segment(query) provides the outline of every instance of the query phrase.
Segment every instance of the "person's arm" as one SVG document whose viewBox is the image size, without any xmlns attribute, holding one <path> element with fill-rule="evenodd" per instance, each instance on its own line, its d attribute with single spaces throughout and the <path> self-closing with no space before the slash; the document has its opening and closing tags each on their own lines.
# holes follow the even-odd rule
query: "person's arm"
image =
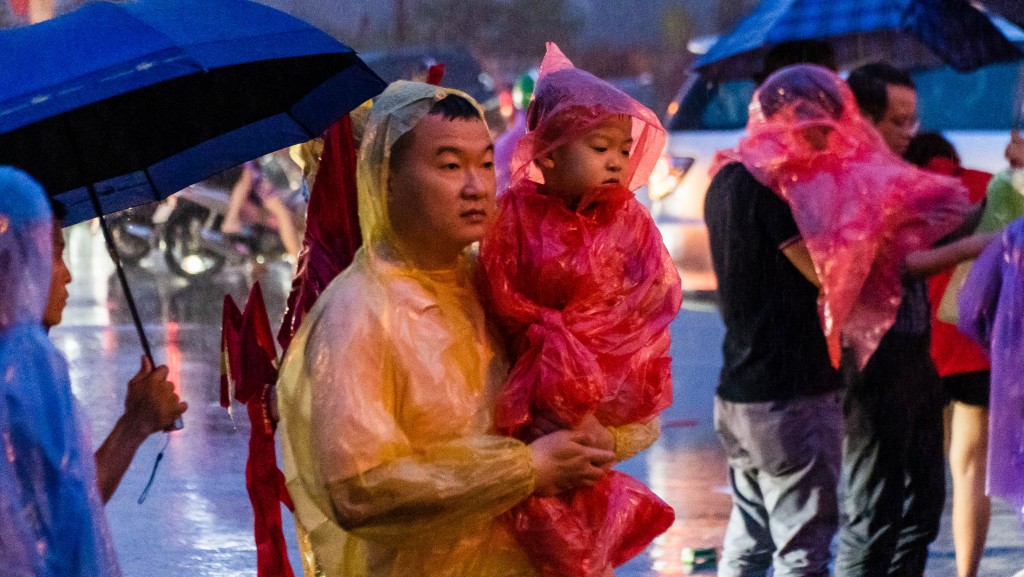
<svg viewBox="0 0 1024 577">
<path fill-rule="evenodd" d="M 240 216 L 241 210 L 252 188 L 254 181 L 253 169 L 251 169 L 247 163 L 243 168 L 242 172 L 238 180 L 233 186 L 230 193 L 228 205 L 226 210 L 221 228 L 223 232 L 230 234 L 237 233 L 240 229 Z"/>
<path fill-rule="evenodd" d="M 821 283 L 817 275 L 815 267 L 805 243 L 802 239 L 795 239 L 781 248 L 782 252 L 798 271 L 810 282 L 820 289 Z"/>
<path fill-rule="evenodd" d="M 614 458 L 613 453 L 585 446 L 578 433 L 560 432 L 529 445 L 512 438 L 471 429 L 452 437 L 448 420 L 491 408 L 478 406 L 486 397 L 463 396 L 461 386 L 452 387 L 442 379 L 452 378 L 448 372 L 435 370 L 438 360 L 433 343 L 392 343 L 390 335 L 409 339 L 409 329 L 393 319 L 405 311 L 390 311 L 389 333 L 367 303 L 355 304 L 362 295 L 356 291 L 335 296 L 316 322 L 303 352 L 310 386 L 311 457 L 328 492 L 331 517 L 342 527 L 363 539 L 422 542 L 440 534 L 450 534 L 454 527 L 469 527 L 494 519 L 533 493 L 547 495 L 600 477 L 600 466 Z M 420 420 L 411 432 L 402 423 L 401 414 Z M 442 435 L 431 443 L 427 431 Z M 430 412 L 420 411 L 425 406 L 438 407 Z"/>
<path fill-rule="evenodd" d="M 1005 155 L 1012 169 L 1017 169 L 1024 168 L 1024 138 L 1022 138 L 1019 129 L 1014 129 L 1011 133 L 1011 140 L 1005 151 Z"/>
<path fill-rule="evenodd" d="M 998 237 L 999 233 L 983 233 L 973 235 L 939 247 L 916 251 L 908 255 L 905 261 L 905 273 L 914 278 L 927 278 L 967 260 L 975 259 L 981 254 L 991 241 Z"/>
<path fill-rule="evenodd" d="M 802 235 L 796 223 L 791 207 L 772 190 L 761 184 L 750 175 L 743 185 L 750 189 L 750 199 L 754 212 L 755 224 L 768 241 L 778 248 L 797 271 L 816 287 L 821 288 L 821 282 L 817 275 L 815 266 Z"/>
<path fill-rule="evenodd" d="M 526 445 L 512 438 L 489 435 L 467 436 L 389 461 L 351 478 L 330 482 L 328 486 L 336 520 L 341 527 L 363 538 L 389 540 L 401 537 L 428 537 L 433 531 L 443 531 L 453 525 L 467 526 L 496 517 L 532 494 L 551 496 L 568 489 L 591 484 L 604 474 L 600 466 L 613 460 L 615 454 L 583 445 L 588 440 L 580 432 L 558 431 Z"/>
<path fill-rule="evenodd" d="M 976 232 L 981 222 L 985 210 L 986 202 L 983 201 L 978 205 L 970 209 L 966 215 L 962 224 L 938 241 L 934 246 L 943 246 L 967 237 Z"/>
<path fill-rule="evenodd" d="M 170 428 L 176 419 L 186 411 L 187 404 L 180 401 L 174 390 L 174 385 L 166 380 L 168 369 L 165 365 L 154 369 L 147 358 L 143 357 L 140 371 L 128 382 L 124 413 L 119 419 L 110 433 L 95 453 L 97 484 L 104 504 L 112 497 L 139 447 L 153 433 Z"/>
</svg>

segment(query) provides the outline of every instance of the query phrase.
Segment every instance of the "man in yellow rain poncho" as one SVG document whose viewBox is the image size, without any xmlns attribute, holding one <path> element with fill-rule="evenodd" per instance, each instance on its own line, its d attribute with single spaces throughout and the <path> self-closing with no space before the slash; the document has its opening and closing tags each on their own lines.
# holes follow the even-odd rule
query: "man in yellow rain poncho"
<svg viewBox="0 0 1024 577">
<path fill-rule="evenodd" d="M 278 387 L 282 451 L 288 488 L 293 499 L 307 575 L 346 576 L 506 576 L 534 574 L 525 555 L 497 518 L 532 493 L 547 495 L 592 482 L 615 457 L 609 432 L 559 431 L 528 444 L 491 433 L 493 398 L 507 374 L 507 364 L 481 308 L 472 281 L 476 261 L 468 246 L 481 238 L 494 215 L 495 180 L 492 143 L 478 105 L 463 93 L 425 84 L 401 81 L 390 86 L 373 106 L 360 148 L 358 168 L 359 205 L 363 244 L 350 267 L 325 290 L 302 324 L 283 361 Z"/>
</svg>

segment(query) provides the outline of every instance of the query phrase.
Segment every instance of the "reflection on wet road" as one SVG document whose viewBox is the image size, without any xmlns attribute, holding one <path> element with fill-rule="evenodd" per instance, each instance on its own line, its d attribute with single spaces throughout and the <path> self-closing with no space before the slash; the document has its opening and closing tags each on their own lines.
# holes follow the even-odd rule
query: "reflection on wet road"
<svg viewBox="0 0 1024 577">
<path fill-rule="evenodd" d="M 254 277 L 261 278 L 271 320 L 281 318 L 291 271 L 288 263 L 273 263 L 266 267 L 228 267 L 210 282 L 190 284 L 170 274 L 156 251 L 127 272 L 158 363 L 167 363 L 184 399 L 190 403 L 183 432 L 151 437 L 142 448 L 106 510 L 126 577 L 158 575 L 162 577 L 254 576 L 256 555 L 252 532 L 252 514 L 244 484 L 249 419 L 238 409 L 234 418 L 218 405 L 220 327 L 223 296 L 228 293 L 242 306 Z M 725 459 L 711 426 L 712 397 L 720 363 L 721 324 L 716 312 L 695 310 L 691 305 L 673 324 L 675 403 L 663 414 L 664 434 L 656 445 L 619 468 L 642 479 L 677 510 L 677 522 L 649 550 L 616 572 L 619 576 L 686 575 L 680 552 L 685 548 L 720 547 L 729 508 Z M 94 441 L 101 441 L 122 411 L 126 381 L 138 370 L 141 349 L 100 236 L 81 224 L 68 230 L 69 263 L 74 277 L 63 324 L 52 331 L 51 337 L 69 359 L 75 393 L 82 399 L 92 420 Z M 1009 575 L 1024 565 L 1024 551 L 1014 516 L 1004 508 L 997 512 L 982 575 Z M 929 574 L 954 575 L 948 514 L 929 563 Z M 143 505 L 136 503 L 164 441 L 169 443 L 151 492 Z M 296 572 L 301 575 L 290 516 L 286 515 L 285 527 Z"/>
</svg>

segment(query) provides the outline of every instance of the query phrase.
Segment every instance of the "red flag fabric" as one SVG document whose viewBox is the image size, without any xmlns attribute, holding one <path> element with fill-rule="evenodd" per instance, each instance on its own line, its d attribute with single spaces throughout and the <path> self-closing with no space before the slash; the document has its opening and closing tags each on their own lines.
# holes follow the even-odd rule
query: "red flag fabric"
<svg viewBox="0 0 1024 577">
<path fill-rule="evenodd" d="M 440 86 L 444 78 L 445 64 L 439 63 L 429 67 L 426 79 L 426 83 L 431 84 L 436 86 Z"/>
<path fill-rule="evenodd" d="M 24 18 L 29 15 L 30 5 L 30 0 L 11 0 L 10 5 L 13 12 L 20 17 Z"/>
<path fill-rule="evenodd" d="M 324 136 L 324 145 L 319 168 L 310 195 L 305 236 L 283 321 L 278 334 L 278 342 L 286 349 L 305 315 L 328 284 L 351 263 L 355 253 L 361 244 L 361 234 L 358 217 L 356 179 L 356 157 L 357 147 L 353 136 L 351 119 L 346 115 L 328 129 Z"/>
<path fill-rule="evenodd" d="M 234 394 L 234 390 L 240 376 L 240 334 L 242 323 L 242 314 L 230 295 L 224 296 L 221 348 L 221 370 L 220 393 L 220 405 L 225 408 L 229 408 Z"/>
<path fill-rule="evenodd" d="M 246 405 L 251 426 L 248 456 L 246 466 L 246 486 L 254 512 L 254 530 L 257 549 L 257 577 L 295 577 L 287 554 L 287 546 L 284 538 L 280 504 L 284 503 L 291 510 L 293 505 L 286 489 L 283 475 L 277 466 L 274 436 L 277 424 L 271 417 L 272 391 L 277 379 L 277 353 L 260 285 L 257 281 L 251 290 L 244 314 L 240 314 L 236 305 L 229 296 L 225 296 L 222 354 L 221 404 L 226 406 L 230 404 L 230 384 L 234 384 L 233 398 Z"/>
</svg>

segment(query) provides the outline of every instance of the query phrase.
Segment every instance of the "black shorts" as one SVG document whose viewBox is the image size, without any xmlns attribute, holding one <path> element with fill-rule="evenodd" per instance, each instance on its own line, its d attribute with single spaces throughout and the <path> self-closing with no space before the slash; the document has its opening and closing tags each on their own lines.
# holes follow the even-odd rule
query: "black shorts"
<svg viewBox="0 0 1024 577">
<path fill-rule="evenodd" d="M 951 375 L 942 378 L 943 387 L 950 400 L 973 406 L 987 408 L 989 407 L 990 387 L 990 371 L 985 370 Z"/>
</svg>

